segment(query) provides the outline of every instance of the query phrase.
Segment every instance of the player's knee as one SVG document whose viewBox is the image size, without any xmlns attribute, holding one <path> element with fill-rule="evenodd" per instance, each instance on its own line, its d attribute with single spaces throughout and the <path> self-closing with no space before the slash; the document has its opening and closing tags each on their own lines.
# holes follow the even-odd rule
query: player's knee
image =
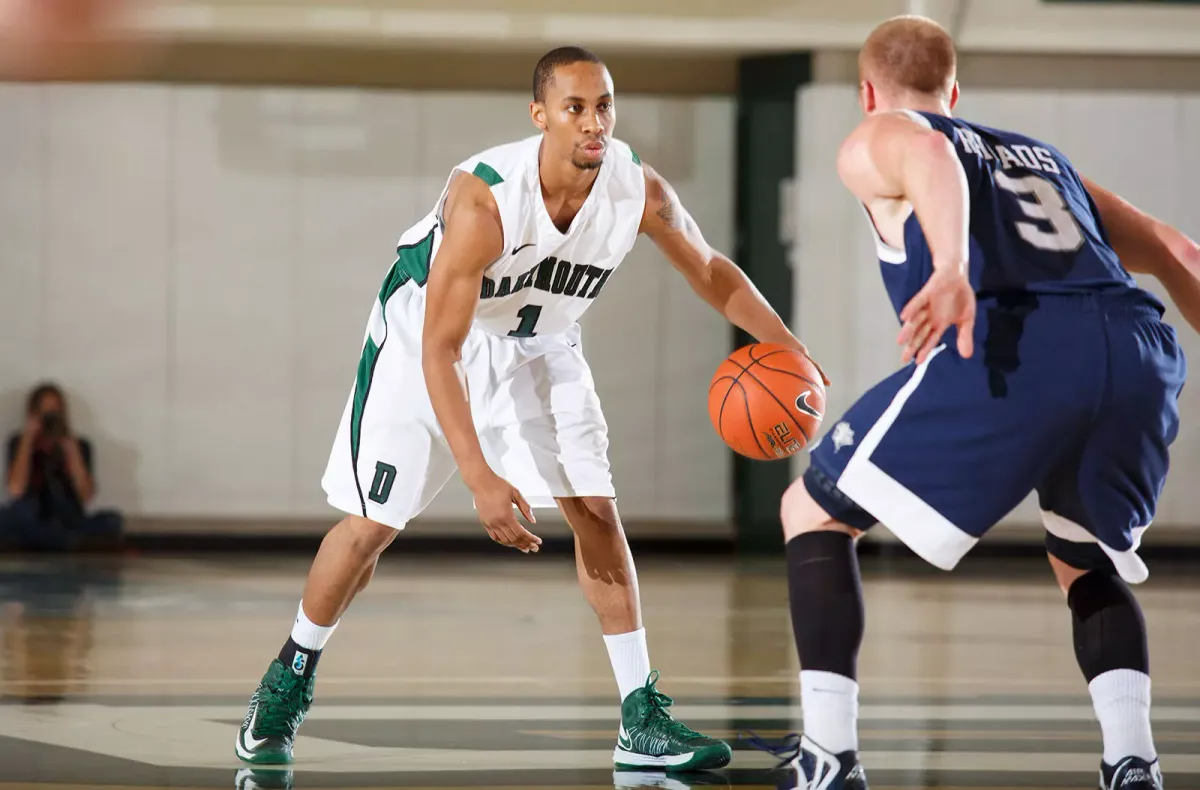
<svg viewBox="0 0 1200 790">
<path fill-rule="evenodd" d="M 559 498 L 558 503 L 571 528 L 577 532 L 582 530 L 595 531 L 617 531 L 621 529 L 620 519 L 614 499 L 610 497 L 586 497 Z"/>
<path fill-rule="evenodd" d="M 1112 561 L 1098 543 L 1078 543 L 1062 539 L 1048 532 L 1046 538 L 1046 548 L 1049 561 L 1057 582 L 1064 595 L 1068 596 L 1073 585 L 1081 578 L 1092 571 L 1099 571 L 1117 573 Z"/>
<path fill-rule="evenodd" d="M 783 527 L 785 543 L 801 534 L 818 531 L 836 531 L 855 536 L 859 535 L 859 531 L 833 520 L 813 498 L 806 488 L 803 477 L 794 481 L 781 498 L 780 516 Z"/>
<path fill-rule="evenodd" d="M 350 515 L 341 521 L 330 533 L 326 540 L 336 533 L 353 555 L 358 557 L 364 562 L 373 562 L 391 542 L 398 532 L 391 527 L 363 517 Z"/>
<path fill-rule="evenodd" d="M 1052 554 L 1047 554 L 1049 561 L 1057 582 L 1064 596 L 1068 596 L 1072 585 L 1080 578 L 1087 574 L 1089 571 L 1077 568 L 1056 557 Z"/>
</svg>

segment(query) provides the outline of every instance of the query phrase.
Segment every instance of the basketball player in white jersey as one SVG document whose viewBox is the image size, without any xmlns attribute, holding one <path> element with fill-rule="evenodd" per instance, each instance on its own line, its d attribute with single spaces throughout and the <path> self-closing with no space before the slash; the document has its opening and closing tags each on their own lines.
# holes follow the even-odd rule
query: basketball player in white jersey
<svg viewBox="0 0 1200 790">
<path fill-rule="evenodd" d="M 327 534 L 312 567 L 291 635 L 254 694 L 236 741 L 237 756 L 250 763 L 290 763 L 294 739 L 312 701 L 315 669 L 321 651 L 353 597 L 368 583 L 380 554 L 405 524 L 425 508 L 457 468 L 472 492 L 480 521 L 494 541 L 530 554 L 542 541 L 517 519 L 517 511 L 532 525 L 532 508 L 559 506 L 575 533 L 579 581 L 600 622 L 623 704 L 614 761 L 618 768 L 702 769 L 724 766 L 732 756 L 727 744 L 694 732 L 671 718 L 650 666 L 634 568 L 616 507 L 607 457 L 607 427 L 581 347 L 579 320 L 643 232 L 650 237 L 695 291 L 729 320 L 759 340 L 805 350 L 738 267 L 710 248 L 670 186 L 625 144 L 612 138 L 615 110 L 611 78 L 600 59 L 584 49 L 564 48 L 548 53 L 536 67 L 531 117 L 540 134 L 474 155 L 455 168 L 432 211 L 401 236 L 395 262 L 373 306 L 356 378 L 322 482 L 330 503 L 349 514 Z"/>
</svg>

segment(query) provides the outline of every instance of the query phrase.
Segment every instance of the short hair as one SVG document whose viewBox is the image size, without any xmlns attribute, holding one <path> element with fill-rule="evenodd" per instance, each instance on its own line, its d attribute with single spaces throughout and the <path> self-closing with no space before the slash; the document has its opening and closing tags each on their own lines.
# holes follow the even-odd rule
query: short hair
<svg viewBox="0 0 1200 790">
<path fill-rule="evenodd" d="M 544 102 L 546 91 L 553 80 L 556 68 L 582 62 L 604 65 L 603 61 L 598 55 L 584 48 L 575 46 L 566 46 L 552 50 L 544 55 L 538 62 L 535 68 L 533 76 L 533 98 L 535 102 Z"/>
<path fill-rule="evenodd" d="M 869 36 L 859 53 L 860 80 L 882 83 L 904 90 L 927 95 L 945 93 L 951 89 L 956 75 L 957 57 L 953 39 L 945 29 L 931 19 L 914 15 L 903 15 L 891 19 L 878 26 Z"/>
</svg>

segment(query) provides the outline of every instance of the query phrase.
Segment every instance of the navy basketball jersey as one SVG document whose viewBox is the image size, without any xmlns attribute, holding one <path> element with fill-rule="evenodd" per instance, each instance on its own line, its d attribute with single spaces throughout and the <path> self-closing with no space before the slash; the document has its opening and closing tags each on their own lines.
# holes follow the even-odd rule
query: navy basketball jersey
<svg viewBox="0 0 1200 790">
<path fill-rule="evenodd" d="M 1057 294 L 1085 293 L 1138 295 L 1157 304 L 1156 298 L 1138 288 L 1110 245 L 1096 207 L 1075 169 L 1062 153 L 1044 142 L 1016 133 L 995 129 L 940 115 L 909 111 L 910 116 L 949 137 L 965 170 L 970 196 L 970 280 L 980 300 L 1008 293 Z M 918 292 L 933 271 L 929 247 L 914 213 L 904 227 L 905 250 L 895 250 L 878 240 L 880 262 L 887 292 L 897 312 Z"/>
</svg>

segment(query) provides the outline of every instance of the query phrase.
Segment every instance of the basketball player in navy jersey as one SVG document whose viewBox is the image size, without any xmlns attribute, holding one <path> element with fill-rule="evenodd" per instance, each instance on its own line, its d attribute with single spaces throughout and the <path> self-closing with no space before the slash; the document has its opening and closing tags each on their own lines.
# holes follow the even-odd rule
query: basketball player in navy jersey
<svg viewBox="0 0 1200 790">
<path fill-rule="evenodd" d="M 921 557 L 943 570 L 951 570 L 987 530 L 1035 490 L 1043 512 L 1048 556 L 1071 612 L 1075 650 L 1103 732 L 1102 789 L 1160 790 L 1162 778 L 1151 733 L 1147 638 L 1143 616 L 1130 588 L 1149 574 L 1136 552 L 1141 533 L 1151 522 L 1178 427 L 1177 398 L 1187 373 L 1184 356 L 1155 296 L 1138 288 L 1129 271 L 1150 273 L 1160 279 L 1191 325 L 1200 329 L 1200 252 L 1194 242 L 1081 177 L 1062 153 L 1042 141 L 952 118 L 958 93 L 954 42 L 939 25 L 920 17 L 899 17 L 876 28 L 860 52 L 860 102 L 867 118 L 847 137 L 837 157 L 841 178 L 867 211 L 888 293 L 903 325 L 899 337 L 906 366 L 867 392 L 812 450 L 810 469 L 785 494 L 782 507 L 794 631 L 800 660 L 804 733 L 795 763 L 799 786 L 824 790 L 862 790 L 868 783 L 858 759 L 856 658 L 864 630 L 863 598 L 853 540 L 880 521 Z"/>
</svg>

